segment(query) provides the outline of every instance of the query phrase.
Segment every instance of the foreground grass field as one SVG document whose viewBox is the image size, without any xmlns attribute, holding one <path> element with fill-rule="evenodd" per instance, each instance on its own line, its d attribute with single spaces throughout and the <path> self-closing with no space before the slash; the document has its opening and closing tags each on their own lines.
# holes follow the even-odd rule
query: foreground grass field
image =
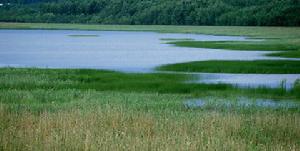
<svg viewBox="0 0 300 151">
<path fill-rule="evenodd" d="M 242 50 L 267 50 L 286 51 L 284 52 L 279 52 L 268 54 L 271 56 L 275 56 L 293 58 L 300 58 L 300 27 L 254 27 L 232 26 L 174 26 L 152 25 L 97 25 L 75 24 L 58 24 L 36 23 L 5 23 L 1 22 L 0 25 L 0 29 L 59 29 L 82 30 L 98 30 L 121 31 L 148 31 L 170 33 L 191 33 L 200 34 L 219 35 L 242 36 L 247 36 L 254 39 L 265 39 L 264 41 L 256 42 L 228 42 L 230 43 L 218 42 L 183 42 L 175 43 L 176 45 L 188 47 L 215 48 L 225 49 Z"/>
<path fill-rule="evenodd" d="M 240 90 L 224 85 L 216 85 L 212 86 L 204 85 L 182 84 L 181 82 L 191 77 L 163 74 L 127 74 L 115 72 L 90 70 L 40 69 L 27 69 L 1 68 L 0 73 L 0 150 L 129 150 L 266 150 L 298 150 L 300 146 L 300 110 L 252 108 L 245 109 L 235 108 L 214 108 L 188 109 L 183 106 L 184 101 L 195 97 L 207 100 L 216 100 L 220 99 L 234 100 L 241 96 L 261 97 L 295 99 L 299 91 L 299 86 L 290 92 L 278 89 Z"/>
<path fill-rule="evenodd" d="M 254 110 L 249 113 L 245 113 L 233 110 L 229 111 L 207 110 L 188 110 L 182 107 L 182 100 L 188 96 L 181 95 L 175 95 L 148 93 L 125 93 L 70 90 L 60 90 L 56 91 L 44 90 L 23 91 L 19 90 L 1 90 L 0 119 L 0 146 L 2 150 L 115 150 L 233 150 L 298 150 L 300 146 L 300 117 L 298 112 L 278 111 L 256 111 Z M 14 100 L 13 103 L 8 101 Z"/>
<path fill-rule="evenodd" d="M 218 73 L 250 73 L 271 74 L 299 74 L 300 72 L 300 61 L 296 61 L 274 60 L 268 60 L 246 61 L 219 61 L 215 60 L 217 61 L 200 61 L 185 63 L 181 63 L 168 65 L 164 65 L 160 67 L 156 68 L 159 70 L 166 71 L 174 71 L 195 72 Z"/>
</svg>

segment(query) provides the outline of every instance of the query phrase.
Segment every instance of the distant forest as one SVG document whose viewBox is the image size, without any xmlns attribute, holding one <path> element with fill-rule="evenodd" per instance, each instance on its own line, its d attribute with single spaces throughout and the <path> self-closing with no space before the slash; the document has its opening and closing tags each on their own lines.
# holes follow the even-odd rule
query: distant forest
<svg viewBox="0 0 300 151">
<path fill-rule="evenodd" d="M 148 25 L 224 25 L 259 26 L 300 26 L 300 0 L 0 0 L 0 21 L 5 22 L 35 22 L 58 23 L 74 23 L 107 24 L 120 24 L 139 25 L 143 24 Z"/>
</svg>

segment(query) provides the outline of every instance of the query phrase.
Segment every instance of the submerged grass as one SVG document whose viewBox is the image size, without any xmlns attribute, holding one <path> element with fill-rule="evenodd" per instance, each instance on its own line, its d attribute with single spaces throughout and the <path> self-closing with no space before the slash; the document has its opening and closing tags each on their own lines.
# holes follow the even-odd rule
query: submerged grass
<svg viewBox="0 0 300 151">
<path fill-rule="evenodd" d="M 162 66 L 157 68 L 157 70 L 166 71 L 174 71 L 195 72 L 219 73 L 249 73 L 272 74 L 299 74 L 300 72 L 300 61 L 275 60 L 267 60 L 245 61 L 221 61 L 214 60 L 210 61 L 200 61 L 184 63 L 165 65 Z"/>
</svg>

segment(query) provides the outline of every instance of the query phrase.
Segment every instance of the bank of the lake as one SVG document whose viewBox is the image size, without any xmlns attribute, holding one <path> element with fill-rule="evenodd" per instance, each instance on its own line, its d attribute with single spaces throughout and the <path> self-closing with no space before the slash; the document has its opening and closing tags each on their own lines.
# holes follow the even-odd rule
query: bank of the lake
<svg viewBox="0 0 300 151">
<path fill-rule="evenodd" d="M 167 42 L 168 44 L 172 44 L 179 47 L 203 48 L 232 50 L 245 51 L 281 51 L 279 52 L 273 52 L 266 55 L 269 56 L 283 57 L 290 58 L 299 58 L 300 56 L 300 48 L 299 39 L 287 40 L 285 39 L 269 40 L 265 39 L 267 40 L 257 41 L 246 41 L 242 42 L 234 41 L 185 41 L 179 41 Z"/>
<path fill-rule="evenodd" d="M 89 24 L 64 24 L 42 23 L 12 23 L 0 22 L 0 29 L 41 29 L 64 30 L 87 30 L 110 31 L 148 31 L 170 33 L 190 33 L 201 34 L 216 35 L 239 36 L 248 36 L 254 38 L 267 38 L 271 39 L 286 38 L 300 38 L 300 27 L 262 27 L 258 26 L 254 27 L 250 26 L 185 26 L 163 25 L 111 25 Z"/>
<path fill-rule="evenodd" d="M 300 45 L 287 45 L 284 43 L 280 43 L 277 41 L 268 42 L 262 41 L 244 41 L 240 42 L 238 41 L 176 41 L 174 42 L 168 42 L 169 44 L 173 44 L 176 46 L 183 47 L 202 48 L 221 49 L 234 50 L 238 50 L 257 51 L 296 51 L 300 49 Z"/>
</svg>

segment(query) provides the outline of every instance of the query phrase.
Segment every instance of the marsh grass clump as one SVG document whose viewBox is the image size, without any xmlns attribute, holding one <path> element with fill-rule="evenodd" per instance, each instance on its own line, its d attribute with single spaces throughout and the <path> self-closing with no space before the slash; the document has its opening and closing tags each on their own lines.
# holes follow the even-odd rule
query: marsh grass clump
<svg viewBox="0 0 300 151">
<path fill-rule="evenodd" d="M 195 39 L 189 38 L 162 38 L 159 40 L 166 41 L 192 41 Z"/>
<path fill-rule="evenodd" d="M 75 37 L 80 38 L 83 37 L 81 38 L 88 37 L 86 38 L 91 37 L 99 37 L 99 35 L 93 35 L 84 34 L 80 35 L 67 35 L 70 37 L 74 37 L 77 38 Z"/>
<path fill-rule="evenodd" d="M 174 42 L 169 42 L 169 44 L 173 44 L 176 46 L 184 47 L 201 48 L 221 49 L 236 50 L 263 51 L 295 51 L 299 49 L 300 49 L 300 47 L 297 45 L 290 45 L 274 42 L 263 42 L 265 41 L 260 42 L 246 41 L 241 42 L 237 41 L 176 41 Z"/>
<path fill-rule="evenodd" d="M 300 61 L 277 60 L 266 60 L 244 61 L 238 61 L 232 60 L 226 61 L 216 60 L 213 60 L 209 61 L 200 61 L 184 63 L 179 63 L 175 64 L 165 65 L 158 67 L 157 70 L 166 71 L 174 71 L 195 72 L 218 73 L 248 73 L 271 74 L 295 74 L 300 73 Z"/>
<path fill-rule="evenodd" d="M 300 79 L 297 79 L 295 83 L 294 84 L 294 89 L 292 90 L 296 95 L 297 98 L 300 98 L 300 92 L 299 94 L 300 90 Z"/>
</svg>

